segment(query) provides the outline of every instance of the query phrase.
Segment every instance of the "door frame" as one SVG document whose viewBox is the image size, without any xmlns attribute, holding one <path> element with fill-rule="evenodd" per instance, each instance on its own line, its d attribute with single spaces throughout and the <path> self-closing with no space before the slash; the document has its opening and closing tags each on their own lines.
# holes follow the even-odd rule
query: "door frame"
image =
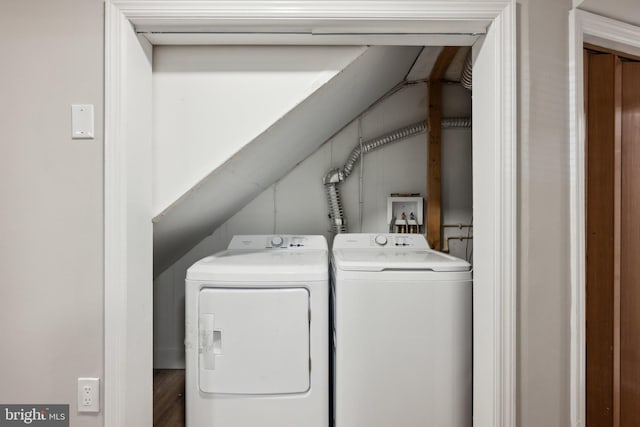
<svg viewBox="0 0 640 427">
<path fill-rule="evenodd" d="M 570 188 L 571 304 L 570 386 L 571 400 L 571 426 L 576 427 L 585 427 L 586 401 L 586 272 L 586 218 L 585 143 L 584 78 L 583 49 L 586 42 L 637 55 L 640 50 L 640 27 L 574 8 L 570 12 L 569 49 L 570 61 L 569 72 L 570 94 Z"/>
<path fill-rule="evenodd" d="M 460 41 L 460 33 L 477 34 L 478 25 L 488 29 L 480 41 L 474 44 L 474 159 L 474 336 L 474 426 L 510 427 L 516 424 L 516 312 L 517 186 L 516 9 L 515 0 L 481 1 L 375 1 L 288 0 L 282 3 L 265 0 L 241 2 L 225 1 L 161 1 L 107 0 L 105 32 L 105 369 L 104 393 L 105 426 L 150 425 L 152 402 L 152 296 L 151 129 L 152 94 L 151 89 L 152 46 L 145 37 L 135 35 L 135 28 L 164 33 L 170 39 L 173 32 L 247 33 L 243 43 L 263 44 L 266 33 L 288 34 L 300 44 L 313 44 L 309 36 L 318 33 L 330 38 L 337 32 L 335 44 L 360 44 L 368 39 L 380 44 L 403 44 L 409 31 L 425 44 L 444 44 L 447 40 Z M 261 28 L 262 34 L 249 35 L 252 28 Z M 300 27 L 314 29 L 300 35 Z"/>
</svg>

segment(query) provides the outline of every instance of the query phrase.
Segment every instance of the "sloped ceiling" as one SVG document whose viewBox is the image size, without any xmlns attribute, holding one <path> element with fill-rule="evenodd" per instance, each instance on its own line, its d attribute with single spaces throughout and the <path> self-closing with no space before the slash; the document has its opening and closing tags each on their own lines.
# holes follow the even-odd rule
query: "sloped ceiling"
<svg viewBox="0 0 640 427">
<path fill-rule="evenodd" d="M 153 55 L 153 216 L 160 214 L 178 199 L 245 145 L 249 143 L 284 115 L 339 73 L 366 50 L 366 46 L 215 46 L 155 46 Z"/>
<path fill-rule="evenodd" d="M 425 46 L 407 76 L 407 81 L 427 80 L 430 76 L 432 70 L 443 48 L 440 46 Z M 471 49 L 471 46 L 460 46 L 451 63 L 444 74 L 444 80 L 459 83 L 464 66 L 466 58 Z"/>
<path fill-rule="evenodd" d="M 154 219 L 154 275 L 158 275 L 260 193 L 285 175 L 335 133 L 396 85 L 404 80 L 420 52 L 420 47 L 375 46 L 367 48 L 362 54 L 342 71 L 277 121 L 268 129 L 232 156 Z"/>
</svg>

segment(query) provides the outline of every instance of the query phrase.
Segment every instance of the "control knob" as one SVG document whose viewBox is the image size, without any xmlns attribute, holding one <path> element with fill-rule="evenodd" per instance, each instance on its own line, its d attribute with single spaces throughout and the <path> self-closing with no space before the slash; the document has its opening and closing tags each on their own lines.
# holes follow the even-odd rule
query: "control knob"
<svg viewBox="0 0 640 427">
<path fill-rule="evenodd" d="M 280 247 L 283 243 L 283 238 L 280 236 L 276 236 L 271 239 L 271 245 L 274 247 Z"/>
<path fill-rule="evenodd" d="M 375 240 L 375 243 L 380 246 L 384 246 L 388 243 L 387 238 L 385 235 L 377 235 L 374 240 Z"/>
</svg>

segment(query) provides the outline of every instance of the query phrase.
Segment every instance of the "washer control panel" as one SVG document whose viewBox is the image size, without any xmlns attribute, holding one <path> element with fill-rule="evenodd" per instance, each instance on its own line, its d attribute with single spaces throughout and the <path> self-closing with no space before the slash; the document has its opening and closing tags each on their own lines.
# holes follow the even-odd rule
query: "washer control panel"
<svg viewBox="0 0 640 427">
<path fill-rule="evenodd" d="M 305 249 L 318 249 L 327 250 L 327 246 L 326 239 L 322 236 L 313 235 L 309 236 L 289 235 L 238 235 L 233 237 L 228 247 L 229 250 L 252 249 L 275 249 L 279 250 L 288 249 L 292 250 Z"/>
<path fill-rule="evenodd" d="M 307 238 L 302 236 L 285 236 L 277 235 L 270 238 L 264 248 L 302 248 L 306 247 Z"/>
<path fill-rule="evenodd" d="M 420 234 L 406 234 L 384 233 L 375 234 L 369 233 L 354 233 L 352 234 L 346 233 L 336 235 L 333 244 L 333 249 L 348 248 L 362 248 L 395 249 L 410 248 L 429 249 L 429 246 L 424 235 Z"/>
</svg>

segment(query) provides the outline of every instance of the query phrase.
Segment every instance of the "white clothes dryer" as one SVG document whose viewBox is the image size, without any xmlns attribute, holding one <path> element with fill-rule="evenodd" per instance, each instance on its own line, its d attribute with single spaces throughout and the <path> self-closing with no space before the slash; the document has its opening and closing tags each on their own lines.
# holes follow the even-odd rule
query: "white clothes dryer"
<svg viewBox="0 0 640 427">
<path fill-rule="evenodd" d="M 470 263 L 430 249 L 424 236 L 416 234 L 338 234 L 333 241 L 332 265 L 334 404 L 335 427 L 413 427 L 417 426 L 468 427 L 472 426 L 472 280 Z"/>
<path fill-rule="evenodd" d="M 325 427 L 329 426 L 328 345 L 328 253 L 326 239 L 322 236 L 234 236 L 226 250 L 198 261 L 187 270 L 185 296 L 186 314 L 186 424 L 190 427 L 214 426 L 219 427 Z"/>
</svg>

